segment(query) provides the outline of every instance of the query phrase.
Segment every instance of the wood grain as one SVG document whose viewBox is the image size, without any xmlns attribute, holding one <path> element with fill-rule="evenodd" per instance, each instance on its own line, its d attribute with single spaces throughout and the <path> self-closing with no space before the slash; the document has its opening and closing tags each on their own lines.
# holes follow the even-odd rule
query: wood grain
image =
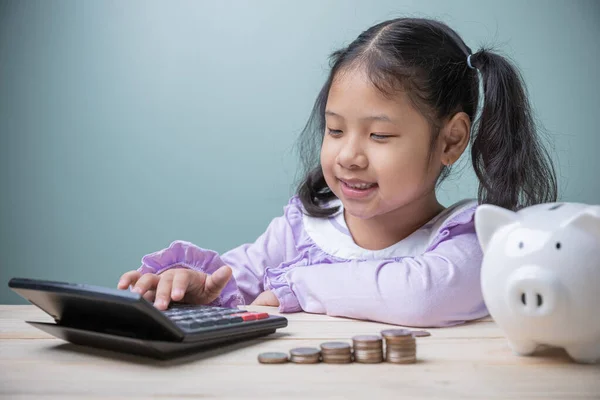
<svg viewBox="0 0 600 400">
<path fill-rule="evenodd" d="M 573 363 L 562 349 L 543 349 L 534 357 L 519 357 L 512 354 L 499 328 L 489 318 L 456 327 L 429 330 L 433 336 L 418 339 L 417 364 L 409 365 L 377 364 L 315 365 L 265 365 L 257 363 L 257 354 L 266 351 L 286 351 L 299 346 L 317 346 L 324 340 L 349 341 L 353 335 L 377 333 L 391 325 L 305 313 L 285 314 L 289 321 L 289 326 L 268 337 L 205 351 L 174 360 L 164 361 L 73 345 L 52 337 L 26 324 L 24 320 L 51 321 L 49 317 L 33 306 L 0 306 L 0 399 L 68 399 L 91 398 L 95 399 L 200 398 L 231 399 L 313 399 L 317 398 L 350 399 L 388 398 L 395 399 L 600 399 L 600 365 L 582 365 Z M 249 306 L 245 308 L 278 314 L 276 308 Z"/>
</svg>

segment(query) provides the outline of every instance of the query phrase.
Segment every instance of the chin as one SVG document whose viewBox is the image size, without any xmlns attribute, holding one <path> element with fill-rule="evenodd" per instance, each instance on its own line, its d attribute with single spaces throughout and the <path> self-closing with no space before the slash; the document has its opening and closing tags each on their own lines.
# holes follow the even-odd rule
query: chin
<svg viewBox="0 0 600 400">
<path fill-rule="evenodd" d="M 374 210 L 370 209 L 367 207 L 357 206 L 353 204 L 349 204 L 343 201 L 344 208 L 346 212 L 356 218 L 367 220 L 372 218 L 380 214 Z"/>
</svg>

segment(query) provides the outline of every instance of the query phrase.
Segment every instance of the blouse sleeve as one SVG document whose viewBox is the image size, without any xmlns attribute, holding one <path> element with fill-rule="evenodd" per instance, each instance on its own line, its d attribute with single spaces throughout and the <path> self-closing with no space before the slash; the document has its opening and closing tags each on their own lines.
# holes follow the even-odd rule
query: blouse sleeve
<svg viewBox="0 0 600 400">
<path fill-rule="evenodd" d="M 303 310 L 309 312 L 377 321 L 408 326 L 430 327 L 455 325 L 465 321 L 482 317 L 488 314 L 483 299 L 480 286 L 480 271 L 482 254 L 472 223 L 451 228 L 449 235 L 432 249 L 419 256 L 385 260 L 351 261 L 335 263 L 308 265 L 287 270 L 281 279 L 274 279 L 278 284 L 273 289 L 278 298 L 284 297 L 291 299 L 281 311 L 288 312 Z"/>
<path fill-rule="evenodd" d="M 188 268 L 211 274 L 223 265 L 229 265 L 232 269 L 233 275 L 219 297 L 211 304 L 229 307 L 251 303 L 264 289 L 264 276 L 265 268 L 278 265 L 287 259 L 297 256 L 294 240 L 294 235 L 289 217 L 291 205 L 289 203 L 284 209 L 284 215 L 273 219 L 266 230 L 255 242 L 241 245 L 221 255 L 214 251 L 199 247 L 192 243 L 184 241 L 175 241 L 167 248 L 147 255 L 142 258 L 142 265 L 138 270 L 143 273 L 154 273 L 158 274 L 173 268 Z"/>
</svg>

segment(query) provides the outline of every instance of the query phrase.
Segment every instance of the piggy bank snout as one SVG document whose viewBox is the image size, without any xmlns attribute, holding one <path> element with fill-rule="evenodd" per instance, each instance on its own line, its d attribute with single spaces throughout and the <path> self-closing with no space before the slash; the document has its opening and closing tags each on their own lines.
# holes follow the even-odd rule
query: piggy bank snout
<svg viewBox="0 0 600 400">
<path fill-rule="evenodd" d="M 535 265 L 530 265 L 521 267 L 512 273 L 509 277 L 507 284 L 507 301 L 510 308 L 513 312 L 526 317 L 543 317 L 551 315 L 555 312 L 557 303 L 562 296 L 560 283 L 558 277 L 553 272 Z"/>
</svg>

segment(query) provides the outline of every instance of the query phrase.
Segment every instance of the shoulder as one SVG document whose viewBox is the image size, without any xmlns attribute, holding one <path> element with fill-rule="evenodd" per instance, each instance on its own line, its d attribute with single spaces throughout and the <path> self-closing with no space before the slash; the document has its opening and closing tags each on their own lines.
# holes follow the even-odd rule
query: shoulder
<svg viewBox="0 0 600 400">
<path fill-rule="evenodd" d="M 469 253 L 477 252 L 481 251 L 477 238 L 475 227 L 474 218 L 476 210 L 479 205 L 476 199 L 466 199 L 453 204 L 437 216 L 424 227 L 425 229 L 429 224 L 429 242 L 427 246 L 426 252 L 433 251 L 442 247 L 446 249 L 455 247 Z"/>
</svg>

